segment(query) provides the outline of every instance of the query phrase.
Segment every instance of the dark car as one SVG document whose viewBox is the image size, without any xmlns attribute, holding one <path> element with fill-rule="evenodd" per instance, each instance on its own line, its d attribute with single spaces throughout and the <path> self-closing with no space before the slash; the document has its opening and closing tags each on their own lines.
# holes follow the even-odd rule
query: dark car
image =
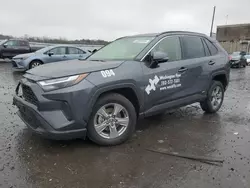
<svg viewBox="0 0 250 188">
<path fill-rule="evenodd" d="M 39 49 L 40 48 L 31 48 L 29 42 L 27 40 L 17 39 L 8 39 L 10 40 L 5 40 L 0 42 L 0 58 L 11 58 L 17 55 L 27 53 L 33 52 Z"/>
<path fill-rule="evenodd" d="M 246 56 L 245 58 L 246 52 L 242 51 L 238 51 L 240 52 L 234 52 L 228 57 L 230 57 L 230 61 L 231 67 L 235 67 L 237 68 L 244 67 L 244 68 L 248 65 L 247 60 Z"/>
<path fill-rule="evenodd" d="M 165 33 L 139 35 L 120 38 L 100 49 L 83 61 L 79 60 L 66 61 L 59 64 L 53 63 L 37 67 L 28 71 L 17 87 L 13 102 L 19 109 L 18 114 L 31 130 L 40 135 L 54 139 L 64 139 L 83 138 L 87 135 L 91 140 L 100 145 L 115 145 L 124 142 L 133 134 L 138 118 L 155 115 L 170 109 L 176 108 L 200 101 L 201 108 L 208 113 L 214 113 L 219 110 L 223 102 L 224 94 L 229 82 L 230 67 L 227 52 L 221 47 L 217 41 L 202 34 L 189 32 L 163 32 Z"/>
</svg>

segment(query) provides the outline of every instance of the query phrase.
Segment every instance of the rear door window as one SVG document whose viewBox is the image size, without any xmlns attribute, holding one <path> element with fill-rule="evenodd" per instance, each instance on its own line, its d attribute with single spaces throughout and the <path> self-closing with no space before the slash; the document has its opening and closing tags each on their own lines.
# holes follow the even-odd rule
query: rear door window
<svg viewBox="0 0 250 188">
<path fill-rule="evenodd" d="M 218 53 L 218 49 L 216 48 L 214 44 L 213 44 L 209 41 L 206 39 L 204 39 L 204 40 L 206 44 L 209 49 L 210 52 L 212 56 L 216 55 Z"/>
<path fill-rule="evenodd" d="M 206 56 L 202 41 L 200 37 L 192 36 L 183 36 L 182 38 L 182 42 L 183 58 L 186 59 L 199 58 L 204 57 Z"/>
<path fill-rule="evenodd" d="M 25 47 L 29 46 L 29 45 L 28 41 L 19 41 L 19 46 L 21 46 Z"/>
<path fill-rule="evenodd" d="M 66 54 L 66 47 L 57 47 L 53 49 L 48 52 L 51 52 L 55 55 L 62 55 Z"/>
<path fill-rule="evenodd" d="M 204 40 L 202 40 L 205 51 L 206 56 L 211 56 L 210 51 L 208 48 L 208 47 Z"/>
<path fill-rule="evenodd" d="M 72 47 L 68 47 L 68 54 L 84 54 L 87 53 L 77 48 Z"/>
</svg>

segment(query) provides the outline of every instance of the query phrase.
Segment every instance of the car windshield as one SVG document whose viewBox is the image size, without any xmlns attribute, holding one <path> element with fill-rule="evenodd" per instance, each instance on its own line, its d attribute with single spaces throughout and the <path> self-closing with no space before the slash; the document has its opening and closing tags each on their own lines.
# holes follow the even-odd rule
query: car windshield
<svg viewBox="0 0 250 188">
<path fill-rule="evenodd" d="M 155 37 L 126 37 L 117 40 L 107 45 L 96 52 L 89 57 L 88 60 L 131 60 L 135 58 L 153 39 Z"/>
<path fill-rule="evenodd" d="M 52 48 L 54 47 L 52 46 L 48 46 L 46 47 L 45 47 L 36 51 L 38 53 L 44 53 L 51 49 Z"/>
<path fill-rule="evenodd" d="M 240 54 L 240 52 L 234 52 L 233 51 L 232 56 L 239 56 Z"/>
<path fill-rule="evenodd" d="M 4 44 L 7 40 L 2 40 L 4 41 L 0 41 L 0 45 Z"/>
</svg>

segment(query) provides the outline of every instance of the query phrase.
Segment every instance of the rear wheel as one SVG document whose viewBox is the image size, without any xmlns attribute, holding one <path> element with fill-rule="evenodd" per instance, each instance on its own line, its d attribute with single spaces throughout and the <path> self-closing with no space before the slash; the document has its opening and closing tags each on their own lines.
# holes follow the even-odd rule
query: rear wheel
<svg viewBox="0 0 250 188">
<path fill-rule="evenodd" d="M 34 68 L 43 64 L 42 62 L 38 60 L 35 60 L 31 62 L 29 66 L 30 69 Z"/>
<path fill-rule="evenodd" d="M 122 143 L 129 139 L 132 135 L 135 129 L 137 118 L 136 112 L 134 107 L 130 101 L 122 95 L 114 93 L 112 93 L 104 96 L 99 99 L 94 106 L 88 126 L 88 137 L 94 142 L 100 145 L 117 145 Z"/>
<path fill-rule="evenodd" d="M 213 82 L 208 92 L 207 98 L 203 101 L 200 103 L 201 107 L 205 112 L 210 113 L 214 113 L 216 112 L 220 109 L 224 99 L 224 88 L 221 82 L 217 81 L 213 81 Z"/>
</svg>

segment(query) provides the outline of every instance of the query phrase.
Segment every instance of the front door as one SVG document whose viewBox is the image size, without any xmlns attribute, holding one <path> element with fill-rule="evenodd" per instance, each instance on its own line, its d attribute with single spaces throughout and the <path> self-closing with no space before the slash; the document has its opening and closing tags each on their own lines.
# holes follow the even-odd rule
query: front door
<svg viewBox="0 0 250 188">
<path fill-rule="evenodd" d="M 18 44 L 19 45 L 17 40 L 9 40 L 5 43 L 3 44 L 5 45 L 4 48 L 2 50 L 2 55 L 5 57 L 9 57 L 11 58 L 18 54 L 18 46 L 19 48 Z"/>
<path fill-rule="evenodd" d="M 144 74 L 144 82 L 145 104 L 145 111 L 157 105 L 165 103 L 169 101 L 175 100 L 177 96 L 177 93 L 181 92 L 184 86 L 183 81 L 185 80 L 186 72 L 182 67 L 181 51 L 180 40 L 178 36 L 170 36 L 163 39 L 153 48 L 151 52 L 160 51 L 167 53 L 169 58 L 168 62 L 158 64 L 157 68 L 150 68 L 148 60 L 150 55 L 147 56 L 142 63 L 142 67 Z"/>
</svg>

